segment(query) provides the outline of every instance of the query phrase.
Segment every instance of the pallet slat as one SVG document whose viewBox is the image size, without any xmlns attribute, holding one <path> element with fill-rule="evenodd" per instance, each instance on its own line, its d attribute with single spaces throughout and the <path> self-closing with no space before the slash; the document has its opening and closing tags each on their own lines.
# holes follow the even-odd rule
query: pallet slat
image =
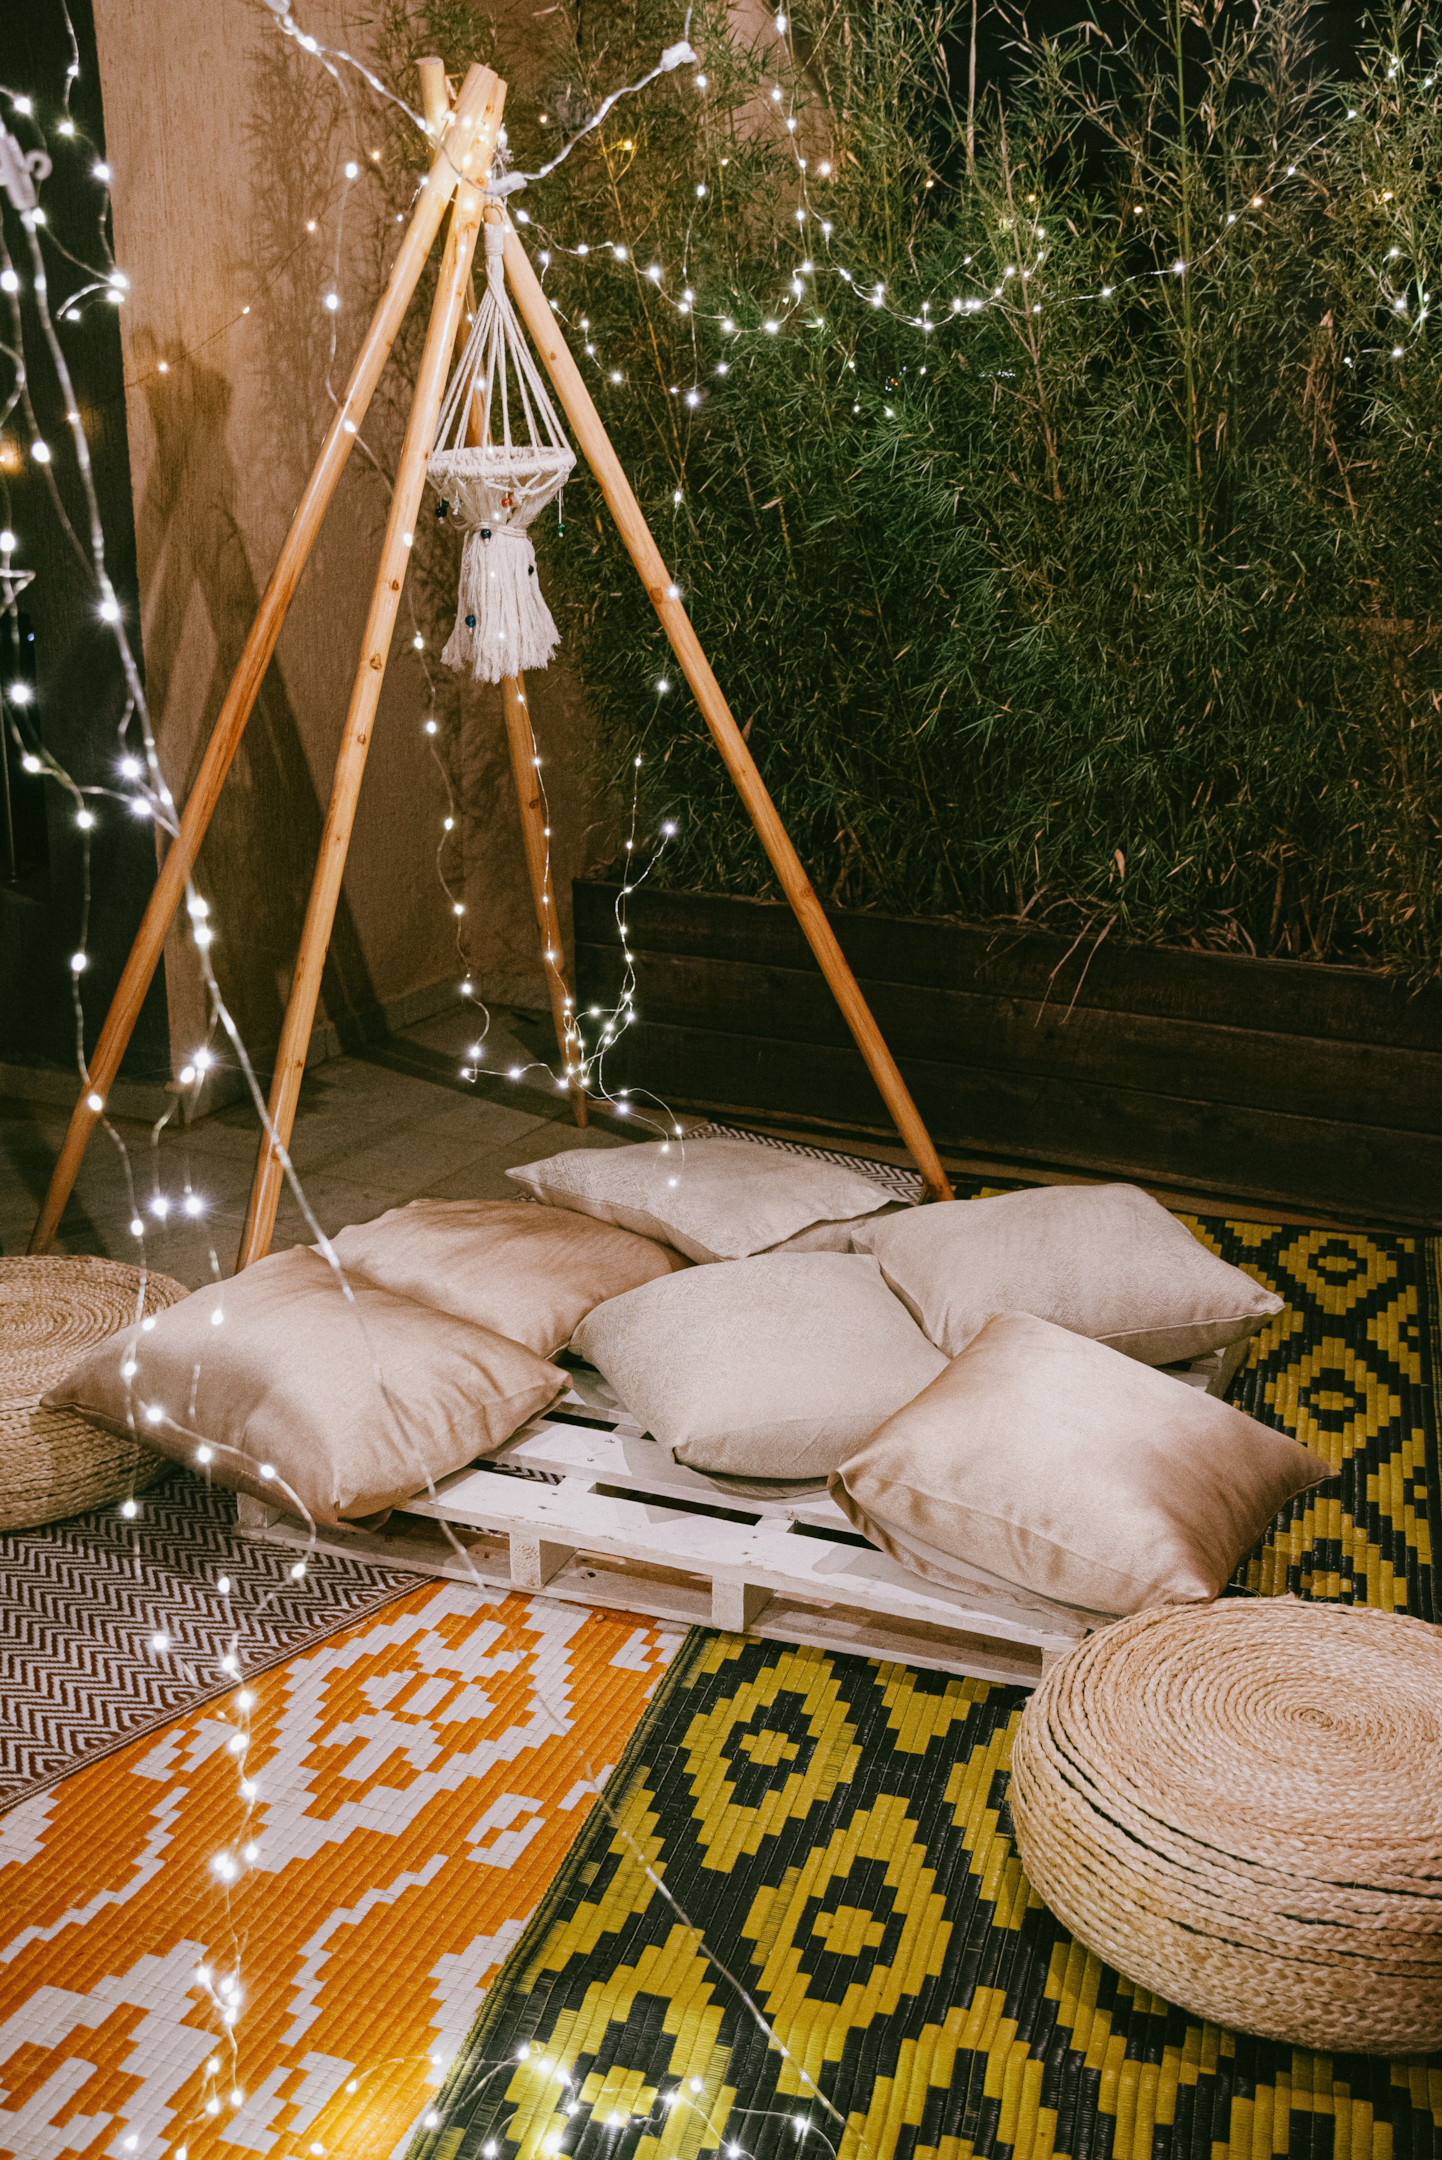
<svg viewBox="0 0 1442 2160">
<path fill-rule="evenodd" d="M 500 1466 L 537 1470 L 551 1475 L 588 1477 L 596 1483 L 630 1488 L 762 1516 L 799 1521 L 847 1534 L 852 1530 L 846 1516 L 825 1490 L 781 1499 L 734 1494 L 702 1474 L 675 1463 L 661 1446 L 633 1425 L 610 1432 L 560 1422 L 549 1414 L 534 1421 L 492 1459 Z"/>
<path fill-rule="evenodd" d="M 1004 1594 L 978 1586 L 973 1594 L 945 1590 L 907 1572 L 877 1550 L 796 1535 L 790 1524 L 763 1517 L 749 1527 L 640 1500 L 612 1497 L 582 1478 L 564 1479 L 558 1486 L 535 1484 L 479 1469 L 448 1482 L 436 1501 L 414 1501 L 406 1511 L 486 1531 L 504 1530 L 529 1548 L 538 1538 L 568 1549 L 645 1560 L 711 1576 L 712 1583 L 755 1588 L 858 1606 L 928 1623 L 1064 1650 L 1086 1633 L 1086 1622 L 1059 1610 L 1053 1614 L 1022 1606 Z"/>
<path fill-rule="evenodd" d="M 686 1626 L 707 1625 L 1012 1684 L 1031 1685 L 1098 1621 L 996 1579 L 977 1578 L 965 1592 L 934 1585 L 857 1539 L 848 1519 L 825 1490 L 779 1496 L 742 1494 L 675 1461 L 612 1396 L 599 1375 L 586 1371 L 553 1407 L 527 1424 L 487 1462 L 464 1467 L 395 1513 L 385 1531 L 323 1533 L 318 1545 L 502 1592 L 524 1590 L 571 1602 L 631 1610 Z M 304 1528 L 247 1496 L 240 1496 L 241 1531 L 300 1549 L 310 1544 Z M 1244 1349 L 1242 1344 L 1174 1370 L 1177 1379 L 1222 1394 Z"/>
<path fill-rule="evenodd" d="M 1047 1643 L 979 1629 L 975 1632 L 885 1610 L 804 1596 L 769 1595 L 762 1591 L 740 1609 L 750 1615 L 740 1632 L 1012 1685 L 1035 1686 L 1054 1659 L 1071 1647 L 1070 1641 Z M 715 1580 L 659 1563 L 581 1551 L 546 1581 L 540 1594 L 564 1602 L 639 1613 L 681 1626 L 735 1626 L 728 1616 L 724 1583 L 719 1617 Z M 507 1537 L 473 1537 L 460 1561 L 437 1526 L 406 1518 L 389 1532 L 323 1533 L 315 1542 L 320 1550 L 355 1555 L 505 1594 L 531 1587 L 514 1579 Z M 303 1526 L 283 1518 L 265 1526 L 243 1525 L 247 1533 L 300 1552 L 313 1548 Z"/>
</svg>

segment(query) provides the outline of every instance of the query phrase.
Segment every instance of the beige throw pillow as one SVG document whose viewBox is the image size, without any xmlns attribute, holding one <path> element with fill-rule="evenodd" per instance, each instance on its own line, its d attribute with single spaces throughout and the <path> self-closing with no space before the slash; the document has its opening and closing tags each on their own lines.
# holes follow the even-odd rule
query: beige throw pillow
<svg viewBox="0 0 1442 2160">
<path fill-rule="evenodd" d="M 710 1473 L 768 1480 L 823 1478 L 886 1418 L 933 1380 L 946 1363 L 886 1289 L 874 1260 L 851 1254 L 767 1255 L 667 1277 L 598 1307 L 578 1328 L 573 1347 L 601 1372 L 636 1418 L 680 1462 Z"/>
<path fill-rule="evenodd" d="M 298 1502 L 320 1523 L 378 1514 L 498 1445 L 565 1388 L 565 1374 L 518 1343 L 384 1290 L 356 1284 L 350 1304 L 326 1261 L 305 1247 L 260 1260 L 232 1281 L 199 1290 L 158 1317 L 151 1331 L 132 1327 L 91 1349 L 46 1401 L 79 1412 L 112 1431 L 129 1432 L 177 1461 L 204 1467 L 217 1482 L 289 1510 Z"/>
<path fill-rule="evenodd" d="M 830 1228 L 894 1206 L 883 1186 L 842 1166 L 738 1140 L 712 1139 L 685 1144 L 660 1142 L 603 1150 L 574 1150 L 507 1172 L 539 1200 L 593 1216 L 672 1245 L 698 1263 L 745 1257 L 770 1249 L 820 1224 Z"/>
<path fill-rule="evenodd" d="M 1247 1336 L 1283 1309 L 1284 1300 L 1213 1254 L 1160 1204 L 1133 1185 L 1045 1187 L 971 1201 L 928 1205 L 876 1224 L 858 1225 L 853 1245 L 876 1256 L 889 1286 L 901 1297 L 933 1342 L 949 1355 L 959 1354 L 996 1312 L 1027 1312 L 1109 1345 L 1146 1364 L 1180 1363 Z"/>
<path fill-rule="evenodd" d="M 830 1479 L 831 1493 L 856 1526 L 900 1563 L 933 1580 L 966 1588 L 969 1568 L 980 1568 L 1064 1605 L 1117 1615 L 1160 1603 L 1204 1602 L 1216 1596 L 1272 1517 L 1296 1494 L 1332 1475 L 1329 1466 L 1295 1441 L 1206 1394 L 1029 1313 L 995 1315 L 931 1385 L 883 1425 Z"/>
<path fill-rule="evenodd" d="M 528 1202 L 470 1202 L 420 1200 L 340 1232 L 331 1243 L 350 1280 L 369 1283 L 510 1338 L 545 1358 L 564 1348 L 581 1319 L 598 1304 L 691 1263 L 673 1249 L 589 1215 Z"/>
</svg>

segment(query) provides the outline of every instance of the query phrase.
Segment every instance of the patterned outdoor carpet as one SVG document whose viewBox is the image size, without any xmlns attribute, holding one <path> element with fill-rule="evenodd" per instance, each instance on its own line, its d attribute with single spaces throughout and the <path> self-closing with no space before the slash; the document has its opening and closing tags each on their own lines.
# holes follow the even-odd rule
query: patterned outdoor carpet
<svg viewBox="0 0 1442 2160">
<path fill-rule="evenodd" d="M 127 1520 L 118 1505 L 43 1528 L 0 1535 L 0 1812 L 101 1755 L 233 1685 L 236 1673 L 254 1674 L 415 1587 L 416 1576 L 346 1558 L 316 1554 L 299 1582 L 292 1575 L 296 1552 L 243 1538 L 237 1533 L 235 1497 L 180 1469 L 134 1502 L 138 1513 Z M 220 1665 L 225 1656 L 237 1661 L 229 1674 Z"/>
<path fill-rule="evenodd" d="M 0 2153 L 7 2160 L 303 2160 L 387 2160 L 404 2151 L 500 1962 L 517 1941 L 636 1722 L 681 1635 L 651 1622 L 518 1595 L 492 1601 L 455 1582 L 429 1582 L 217 1701 L 203 1705 L 0 1816 Z"/>
<path fill-rule="evenodd" d="M 593 2160 L 666 2160 L 699 2154 L 943 2160 L 1007 2153 L 1021 2160 L 1423 2160 L 1442 2151 L 1442 2057 L 1402 2062 L 1316 2054 L 1224 2033 L 1135 1988 L 1075 1943 L 1035 1898 L 1015 1856 L 1006 1805 L 1010 1747 L 1025 1698 L 1022 1691 L 697 1630 L 632 1738 L 619 1769 L 498 1981 L 411 2151 L 414 2160 L 525 2160 L 558 2152 Z M 1277 1523 L 1239 1574 L 1239 1589 L 1378 1605 L 1435 1619 L 1431 1542 L 1442 1524 L 1431 1380 L 1439 1368 L 1437 1250 L 1421 1241 L 1205 1221 L 1196 1225 L 1215 1249 L 1287 1295 L 1289 1309 L 1255 1343 L 1235 1399 L 1330 1456 L 1339 1475 Z M 746 1990 L 786 2051 L 768 2043 L 741 1996 Z"/>
</svg>

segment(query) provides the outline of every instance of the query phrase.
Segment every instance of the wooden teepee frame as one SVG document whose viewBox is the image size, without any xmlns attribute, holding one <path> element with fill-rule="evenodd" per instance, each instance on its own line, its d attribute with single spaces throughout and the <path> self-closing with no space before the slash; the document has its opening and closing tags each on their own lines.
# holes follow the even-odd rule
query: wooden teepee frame
<svg viewBox="0 0 1442 2160">
<path fill-rule="evenodd" d="M 637 568 L 688 685 L 853 1036 L 932 1198 L 953 1197 L 939 1157 L 747 748 L 520 240 L 500 209 L 484 200 L 507 87 L 490 69 L 469 70 L 336 414 L 281 550 L 110 1007 L 30 1242 L 32 1254 L 49 1251 L 93 1127 L 101 1115 L 309 552 L 448 205 L 454 206 L 402 451 L 270 1092 L 270 1130 L 262 1139 L 237 1267 L 268 1252 L 346 855 L 448 369 L 463 326 L 476 244 L 484 218 L 505 221 L 504 268 L 515 305 Z M 529 870 L 560 1042 L 572 1064 L 573 1022 L 559 963 L 559 942 L 524 683 L 513 677 L 502 688 Z M 420 65 L 432 134 L 440 134 L 449 107 L 443 68 L 431 60 Z M 575 1080 L 571 1094 L 578 1122 L 585 1122 L 585 1093 Z"/>
</svg>

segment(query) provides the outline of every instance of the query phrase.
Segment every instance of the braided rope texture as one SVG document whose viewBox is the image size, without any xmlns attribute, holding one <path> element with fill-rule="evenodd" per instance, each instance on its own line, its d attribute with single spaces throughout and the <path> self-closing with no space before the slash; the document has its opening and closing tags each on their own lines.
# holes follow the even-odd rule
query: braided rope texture
<svg viewBox="0 0 1442 2160">
<path fill-rule="evenodd" d="M 1047 1905 L 1092 1950 L 1193 2013 L 1299 2046 L 1400 2054 L 1442 2048 L 1442 1629 L 1412 1619 L 1285 1599 L 1148 1610 L 1100 1632 L 1061 1660 L 1026 1707 L 1014 1745 L 1010 1806 L 1020 1860 Z"/>
<path fill-rule="evenodd" d="M 127 1264 L 94 1257 L 20 1256 L 0 1260 L 0 1532 L 25 1528 L 77 1515 L 148 1488 L 170 1472 L 168 1460 L 138 1442 L 103 1433 L 72 1412 L 40 1407 L 40 1396 L 66 1374 L 85 1350 L 141 1317 L 164 1309 L 190 1294 L 178 1281 Z"/>
</svg>

